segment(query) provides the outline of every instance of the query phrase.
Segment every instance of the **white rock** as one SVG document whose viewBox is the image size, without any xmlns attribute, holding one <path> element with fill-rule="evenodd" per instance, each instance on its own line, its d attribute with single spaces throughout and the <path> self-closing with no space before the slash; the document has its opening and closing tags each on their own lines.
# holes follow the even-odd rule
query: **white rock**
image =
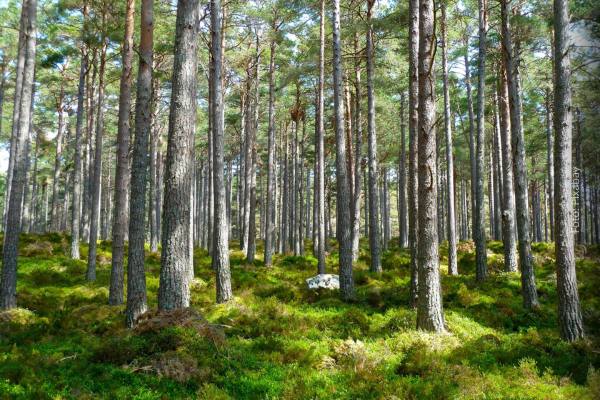
<svg viewBox="0 0 600 400">
<path fill-rule="evenodd" d="M 334 274 L 320 274 L 313 277 L 306 279 L 307 284 L 309 289 L 316 289 L 320 288 L 329 289 L 339 289 L 339 276 Z"/>
</svg>

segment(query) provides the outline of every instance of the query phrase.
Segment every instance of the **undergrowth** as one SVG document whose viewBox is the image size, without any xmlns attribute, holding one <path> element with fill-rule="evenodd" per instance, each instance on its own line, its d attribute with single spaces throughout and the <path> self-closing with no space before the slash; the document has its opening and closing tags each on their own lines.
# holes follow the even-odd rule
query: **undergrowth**
<svg viewBox="0 0 600 400">
<path fill-rule="evenodd" d="M 334 292 L 306 290 L 305 279 L 315 274 L 317 260 L 312 256 L 274 256 L 274 267 L 264 268 L 260 255 L 252 266 L 245 263 L 236 243 L 232 243 L 231 260 L 235 299 L 227 304 L 215 305 L 214 278 L 207 252 L 196 248 L 191 309 L 166 314 L 151 311 L 134 331 L 125 329 L 123 307 L 107 306 L 110 268 L 110 242 L 100 242 L 98 277 L 96 283 L 85 282 L 85 262 L 68 259 L 68 237 L 56 234 L 22 236 L 18 281 L 18 309 L 0 313 L 0 397 L 5 398 L 87 399 L 91 398 L 142 399 L 185 398 L 218 399 L 600 399 L 600 358 L 597 339 L 600 332 L 599 267 L 598 249 L 590 247 L 578 263 L 579 287 L 588 339 L 571 344 L 560 340 L 556 331 L 556 281 L 552 245 L 543 243 L 533 245 L 541 309 L 531 312 L 522 307 L 519 275 L 502 272 L 502 243 L 490 242 L 488 250 L 493 272 L 485 283 L 477 284 L 474 279 L 474 249 L 471 242 L 459 243 L 459 276 L 447 276 L 444 255 L 441 261 L 444 307 L 448 334 L 431 334 L 415 330 L 416 311 L 407 306 L 409 297 L 409 252 L 393 247 L 382 256 L 383 273 L 379 277 L 368 272 L 368 249 L 363 242 L 355 273 L 357 300 L 351 304 L 342 302 Z M 146 261 L 149 308 L 155 311 L 160 257 L 148 251 Z M 337 255 L 333 246 L 328 261 L 328 273 L 335 273 Z M 82 259 L 88 250 L 82 246 Z"/>
</svg>

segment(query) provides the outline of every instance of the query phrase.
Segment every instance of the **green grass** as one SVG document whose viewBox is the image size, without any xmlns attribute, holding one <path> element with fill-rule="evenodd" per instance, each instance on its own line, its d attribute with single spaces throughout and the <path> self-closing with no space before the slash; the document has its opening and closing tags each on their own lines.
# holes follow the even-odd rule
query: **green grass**
<svg viewBox="0 0 600 400">
<path fill-rule="evenodd" d="M 600 330 L 600 265 L 597 248 L 589 249 L 587 257 L 578 260 L 578 279 L 588 339 L 571 344 L 559 340 L 556 325 L 556 290 L 552 244 L 535 244 L 534 249 L 541 308 L 531 313 L 522 308 L 519 275 L 502 273 L 501 243 L 490 242 L 489 258 L 495 267 L 486 283 L 475 284 L 473 246 L 469 242 L 459 245 L 459 277 L 446 275 L 445 255 L 441 261 L 445 317 L 449 333 L 437 335 L 415 330 L 416 312 L 407 306 L 409 293 L 409 254 L 395 247 L 383 254 L 384 273 L 379 277 L 368 272 L 368 248 L 361 243 L 361 256 L 355 267 L 357 298 L 351 305 L 341 301 L 336 293 L 307 291 L 304 280 L 315 274 L 317 261 L 312 254 L 302 257 L 276 255 L 272 269 L 264 268 L 261 254 L 254 265 L 246 265 L 236 243 L 232 244 L 231 259 L 235 300 L 228 304 L 214 305 L 214 278 L 206 251 L 195 250 L 196 281 L 192 291 L 192 307 L 210 323 L 210 329 L 164 325 L 145 331 L 128 331 L 124 326 L 123 307 L 107 306 L 111 243 L 100 243 L 98 277 L 96 283 L 85 282 L 85 262 L 67 258 L 68 239 L 60 235 L 23 236 L 19 263 L 18 302 L 21 308 L 0 314 L 0 398 L 107 399 L 161 399 L 166 398 L 239 399 L 600 399 L 600 359 L 598 337 Z M 156 308 L 159 266 L 158 254 L 147 253 L 149 308 Z M 328 272 L 336 273 L 337 253 L 328 257 Z M 82 258 L 88 250 L 82 245 Z"/>
</svg>

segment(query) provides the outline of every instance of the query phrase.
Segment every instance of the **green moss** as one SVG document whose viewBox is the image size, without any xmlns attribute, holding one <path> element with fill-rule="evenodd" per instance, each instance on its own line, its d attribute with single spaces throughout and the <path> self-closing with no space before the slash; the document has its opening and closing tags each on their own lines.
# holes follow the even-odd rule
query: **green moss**
<svg viewBox="0 0 600 400">
<path fill-rule="evenodd" d="M 598 341 L 600 306 L 597 291 L 600 280 L 598 259 L 588 258 L 577 260 L 582 306 L 589 339 L 571 345 L 557 338 L 556 287 L 552 244 L 533 244 L 541 308 L 533 313 L 522 308 L 519 274 L 504 274 L 501 242 L 489 242 L 490 277 L 483 283 L 474 282 L 474 249 L 471 241 L 459 243 L 459 276 L 448 276 L 442 264 L 442 285 L 447 334 L 437 335 L 415 330 L 416 311 L 408 306 L 409 252 L 393 247 L 382 255 L 383 275 L 370 274 L 368 243 L 361 239 L 360 257 L 355 266 L 356 300 L 350 303 L 341 302 L 338 291 L 308 291 L 304 280 L 316 273 L 316 259 L 310 254 L 300 257 L 276 255 L 272 269 L 261 266 L 262 253 L 254 265 L 247 265 L 237 243 L 232 243 L 231 257 L 235 300 L 227 304 L 214 305 L 214 276 L 206 250 L 194 249 L 195 281 L 192 287 L 192 306 L 223 334 L 210 334 L 180 323 L 142 332 L 125 330 L 123 306 L 107 306 L 110 264 L 99 263 L 97 283 L 85 281 L 85 262 L 69 260 L 68 237 L 56 234 L 23 236 L 22 249 L 34 243 L 50 243 L 51 251 L 22 257 L 19 262 L 18 301 L 22 308 L 0 314 L 0 398 L 223 399 L 378 399 L 387 398 L 450 399 L 558 399 L 595 398 L 600 393 Z M 147 251 L 146 265 L 149 308 L 156 308 L 160 255 Z M 334 241 L 327 259 L 327 271 L 337 273 L 337 245 Z M 99 242 L 99 255 L 110 261 L 110 242 Z"/>
</svg>

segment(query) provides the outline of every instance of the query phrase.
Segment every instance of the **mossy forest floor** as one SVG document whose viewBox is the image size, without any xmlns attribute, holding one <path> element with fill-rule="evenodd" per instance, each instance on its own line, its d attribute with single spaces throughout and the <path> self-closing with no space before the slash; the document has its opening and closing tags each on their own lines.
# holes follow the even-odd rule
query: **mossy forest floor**
<svg viewBox="0 0 600 400">
<path fill-rule="evenodd" d="M 600 399 L 600 363 L 600 248 L 589 247 L 578 259 L 579 288 L 588 339 L 570 345 L 558 339 L 553 244 L 534 244 L 537 280 L 541 306 L 537 312 L 526 312 L 521 304 L 519 275 L 502 273 L 502 243 L 490 241 L 488 258 L 491 274 L 484 284 L 475 284 L 473 244 L 465 241 L 459 245 L 459 277 L 447 276 L 444 258 L 441 262 L 444 308 L 449 333 L 436 335 L 415 330 L 416 311 L 408 307 L 409 276 L 407 251 L 393 248 L 384 253 L 382 276 L 368 273 L 368 248 L 362 243 L 360 260 L 355 265 L 357 300 L 349 305 L 339 300 L 336 293 L 310 292 L 305 287 L 305 279 L 316 273 L 315 257 L 275 256 L 275 266 L 267 270 L 260 262 L 246 266 L 240 251 L 231 250 L 231 259 L 235 302 L 215 306 L 214 279 L 208 255 L 202 249 L 195 252 L 196 281 L 192 290 L 192 310 L 169 319 L 158 315 L 141 330 L 125 330 L 123 308 L 107 306 L 110 265 L 110 243 L 100 243 L 98 279 L 93 284 L 85 281 L 85 262 L 68 259 L 68 238 L 57 234 L 22 236 L 18 280 L 18 309 L 0 314 L 0 398 L 107 399 L 528 399 Z M 159 254 L 147 253 L 147 284 L 150 309 L 155 309 L 159 279 Z M 327 272 L 337 273 L 337 256 L 333 241 Z M 82 245 L 82 258 L 87 256 L 87 248 Z"/>
</svg>

